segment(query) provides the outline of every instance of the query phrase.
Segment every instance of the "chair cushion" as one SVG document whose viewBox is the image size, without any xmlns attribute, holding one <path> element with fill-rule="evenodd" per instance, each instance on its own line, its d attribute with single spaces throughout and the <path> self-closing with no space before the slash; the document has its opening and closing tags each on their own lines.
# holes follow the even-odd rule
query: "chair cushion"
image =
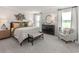
<svg viewBox="0 0 79 59">
<path fill-rule="evenodd" d="M 73 29 L 71 28 L 65 28 L 63 33 L 65 34 L 69 34 L 73 33 Z"/>
</svg>

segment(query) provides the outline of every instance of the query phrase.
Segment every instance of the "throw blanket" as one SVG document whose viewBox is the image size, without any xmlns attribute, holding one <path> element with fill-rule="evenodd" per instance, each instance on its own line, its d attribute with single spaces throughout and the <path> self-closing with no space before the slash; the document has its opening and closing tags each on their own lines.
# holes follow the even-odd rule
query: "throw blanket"
<svg viewBox="0 0 79 59">
<path fill-rule="evenodd" d="M 19 28 L 15 29 L 14 33 L 14 37 L 20 42 L 18 43 L 22 43 L 24 39 L 25 40 L 27 38 L 29 33 L 35 33 L 39 31 L 39 28 L 37 27 L 22 27 L 24 28 Z"/>
</svg>

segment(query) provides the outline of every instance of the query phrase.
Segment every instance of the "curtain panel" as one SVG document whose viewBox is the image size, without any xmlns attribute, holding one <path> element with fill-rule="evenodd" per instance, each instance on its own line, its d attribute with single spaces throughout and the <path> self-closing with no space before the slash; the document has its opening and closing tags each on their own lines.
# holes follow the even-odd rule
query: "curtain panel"
<svg viewBox="0 0 79 59">
<path fill-rule="evenodd" d="M 62 12 L 72 11 L 71 12 L 71 28 L 75 29 L 74 30 L 74 36 L 76 40 L 77 38 L 77 32 L 78 34 L 77 25 L 78 27 L 77 23 L 77 19 L 78 21 L 77 16 L 77 7 L 71 7 L 73 8 L 61 9 L 63 10 L 58 10 L 58 31 L 59 33 L 59 28 L 62 27 Z"/>
</svg>

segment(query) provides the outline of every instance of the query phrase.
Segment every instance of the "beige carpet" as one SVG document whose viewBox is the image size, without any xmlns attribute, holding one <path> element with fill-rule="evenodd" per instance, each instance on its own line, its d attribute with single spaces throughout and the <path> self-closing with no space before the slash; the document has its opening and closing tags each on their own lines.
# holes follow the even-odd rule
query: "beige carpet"
<svg viewBox="0 0 79 59">
<path fill-rule="evenodd" d="M 57 36 L 49 35 L 45 34 L 44 36 L 44 40 L 40 39 L 35 41 L 33 47 L 30 42 L 29 44 L 27 41 L 26 42 L 25 40 L 22 47 L 21 47 L 18 42 L 18 41 L 13 38 L 3 39 L 5 40 L 0 40 L 0 52 L 3 53 L 66 53 L 70 52 L 71 53 L 75 52 L 79 52 L 79 45 L 75 43 L 70 43 L 66 44 L 61 40 L 56 37 Z"/>
</svg>

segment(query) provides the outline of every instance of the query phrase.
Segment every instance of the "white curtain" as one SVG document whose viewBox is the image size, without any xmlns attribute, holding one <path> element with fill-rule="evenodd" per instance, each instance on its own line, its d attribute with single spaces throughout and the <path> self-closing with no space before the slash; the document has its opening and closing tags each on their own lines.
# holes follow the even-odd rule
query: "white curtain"
<svg viewBox="0 0 79 59">
<path fill-rule="evenodd" d="M 73 7 L 75 8 L 72 8 L 72 27 L 74 30 L 74 36 L 76 40 L 77 38 L 77 25 L 78 27 L 77 23 L 77 19 L 78 21 L 77 16 L 77 7 Z"/>
<path fill-rule="evenodd" d="M 66 12 L 70 10 L 72 15 L 71 16 L 71 23 L 72 21 L 71 25 L 74 30 L 74 36 L 76 40 L 77 38 L 77 25 L 78 27 L 77 22 L 77 7 L 72 7 L 74 8 L 70 8 L 61 10 L 58 11 L 58 31 L 60 26 L 61 28 L 62 26 L 62 12 Z"/>
<path fill-rule="evenodd" d="M 62 11 L 58 11 L 58 30 L 59 28 L 60 27 L 62 26 Z"/>
<path fill-rule="evenodd" d="M 61 27 L 62 23 L 61 24 L 62 20 L 61 18 L 62 16 L 62 11 L 59 10 L 57 16 L 58 21 L 57 19 L 57 26 L 58 24 L 57 28 L 58 26 L 57 31 L 57 36 L 59 32 L 59 27 Z"/>
</svg>

